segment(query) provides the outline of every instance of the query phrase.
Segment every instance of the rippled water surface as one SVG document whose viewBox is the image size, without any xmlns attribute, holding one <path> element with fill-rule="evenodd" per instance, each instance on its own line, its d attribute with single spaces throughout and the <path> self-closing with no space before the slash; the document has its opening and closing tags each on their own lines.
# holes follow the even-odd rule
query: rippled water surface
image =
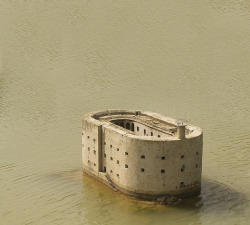
<svg viewBox="0 0 250 225">
<path fill-rule="evenodd" d="M 9 0 L 0 0 L 0 225 L 51 224 L 55 225 L 96 224 L 117 225 L 158 224 L 249 224 L 250 201 L 250 122 L 249 118 L 250 74 L 250 2 L 246 0 L 166 1 L 115 1 L 57 0 L 53 1 Z M 113 192 L 89 177 L 83 175 L 81 169 L 81 115 L 91 111 L 110 108 L 137 109 L 153 111 L 175 118 L 182 119 L 201 127 L 204 131 L 203 175 L 201 195 L 196 198 L 186 200 L 178 207 L 157 206 L 150 202 L 138 201 Z"/>
</svg>

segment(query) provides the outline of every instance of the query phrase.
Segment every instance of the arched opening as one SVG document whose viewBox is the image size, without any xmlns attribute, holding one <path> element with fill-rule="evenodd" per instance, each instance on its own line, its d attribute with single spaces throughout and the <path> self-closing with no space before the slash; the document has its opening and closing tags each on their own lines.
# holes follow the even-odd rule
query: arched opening
<svg viewBox="0 0 250 225">
<path fill-rule="evenodd" d="M 134 123 L 132 123 L 131 126 L 131 131 L 134 131 Z"/>
<path fill-rule="evenodd" d="M 117 119 L 113 118 L 113 119 L 109 121 L 113 124 L 126 129 L 130 131 L 134 132 L 134 135 L 143 136 L 149 136 L 161 138 L 161 136 L 164 136 L 164 132 L 159 130 L 158 131 L 158 127 L 150 127 L 145 124 L 143 124 L 138 121 L 131 119 L 123 118 L 125 119 Z M 171 132 L 170 129 L 167 134 L 170 135 L 172 134 L 168 133 Z M 145 120 L 144 122 L 146 122 Z"/>
</svg>

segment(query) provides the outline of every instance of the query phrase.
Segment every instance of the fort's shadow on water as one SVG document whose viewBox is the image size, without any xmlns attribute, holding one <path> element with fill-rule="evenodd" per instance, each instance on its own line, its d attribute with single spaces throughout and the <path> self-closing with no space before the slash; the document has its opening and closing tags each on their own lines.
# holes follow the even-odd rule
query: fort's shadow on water
<svg viewBox="0 0 250 225">
<path fill-rule="evenodd" d="M 215 210 L 217 211 L 218 209 L 222 211 L 239 206 L 245 203 L 247 203 L 247 197 L 243 194 L 223 184 L 209 179 L 203 178 L 202 181 L 202 187 L 200 195 L 196 197 L 188 198 L 182 201 L 183 202 L 176 207 L 183 208 L 190 208 L 188 209 L 194 208 L 198 209 L 202 208 L 203 209 L 210 208 L 211 211 Z"/>
</svg>

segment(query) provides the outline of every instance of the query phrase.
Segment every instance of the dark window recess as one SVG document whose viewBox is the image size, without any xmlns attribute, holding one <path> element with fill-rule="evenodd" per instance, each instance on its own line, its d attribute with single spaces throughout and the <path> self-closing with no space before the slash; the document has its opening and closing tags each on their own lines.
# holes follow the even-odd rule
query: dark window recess
<svg viewBox="0 0 250 225">
<path fill-rule="evenodd" d="M 184 158 L 186 156 L 182 155 L 181 154 L 181 158 Z"/>
<path fill-rule="evenodd" d="M 88 160 L 88 163 L 90 163 L 90 160 Z"/>
<path fill-rule="evenodd" d="M 165 160 L 165 156 L 164 156 L 160 158 L 162 159 L 160 160 Z"/>
<path fill-rule="evenodd" d="M 93 140 L 95 143 L 95 138 Z"/>
<path fill-rule="evenodd" d="M 122 127 L 124 127 L 124 123 L 122 121 L 121 126 Z"/>
<path fill-rule="evenodd" d="M 128 152 L 125 152 L 125 155 L 128 155 Z"/>
<path fill-rule="evenodd" d="M 82 134 L 83 135 L 84 135 L 83 131 Z"/>
<path fill-rule="evenodd" d="M 106 166 L 104 166 L 104 171 L 102 171 L 106 173 Z"/>
<path fill-rule="evenodd" d="M 112 148 L 112 145 L 110 145 L 110 148 Z"/>
<path fill-rule="evenodd" d="M 91 137 L 87 136 L 88 139 Z"/>
<path fill-rule="evenodd" d="M 151 136 L 153 136 L 153 132 L 151 132 Z"/>
<path fill-rule="evenodd" d="M 131 131 L 134 131 L 134 123 L 132 123 L 131 126 Z"/>
<path fill-rule="evenodd" d="M 125 168 L 128 168 L 128 166 L 129 165 L 125 164 Z"/>
<path fill-rule="evenodd" d="M 141 155 L 141 159 L 145 159 L 145 156 L 143 155 Z"/>
<path fill-rule="evenodd" d="M 117 148 L 117 151 L 119 151 L 119 148 Z"/>
<path fill-rule="evenodd" d="M 112 169 L 111 171 L 110 169 L 110 173 L 113 173 Z"/>
<path fill-rule="evenodd" d="M 96 166 L 96 163 L 94 163 L 94 166 Z"/>
<path fill-rule="evenodd" d="M 88 151 L 90 151 L 90 148 L 88 146 Z"/>
<path fill-rule="evenodd" d="M 104 158 L 106 158 L 106 153 L 104 153 Z"/>
<path fill-rule="evenodd" d="M 196 155 L 198 155 L 198 152 L 196 152 Z"/>
<path fill-rule="evenodd" d="M 144 135 L 146 135 L 146 130 L 144 128 Z"/>
<path fill-rule="evenodd" d="M 180 187 L 184 187 L 185 186 L 183 181 L 182 183 L 181 181 L 180 186 Z"/>
<path fill-rule="evenodd" d="M 184 172 L 185 166 L 186 165 L 182 165 L 181 172 Z"/>
<path fill-rule="evenodd" d="M 161 170 L 162 175 L 164 172 L 165 174 L 165 170 Z"/>
<path fill-rule="evenodd" d="M 198 164 L 196 164 L 196 168 L 198 168 Z"/>
<path fill-rule="evenodd" d="M 119 174 L 116 175 L 119 177 Z"/>
<path fill-rule="evenodd" d="M 119 160 L 117 160 L 117 164 L 119 164 Z"/>
<path fill-rule="evenodd" d="M 93 154 L 96 154 L 96 150 L 92 151 L 95 153 Z"/>
<path fill-rule="evenodd" d="M 143 168 L 141 168 L 141 172 L 144 172 L 146 170 Z"/>
<path fill-rule="evenodd" d="M 160 135 L 158 135 L 158 138 L 160 138 Z"/>
<path fill-rule="evenodd" d="M 126 129 L 130 130 L 130 123 L 126 123 Z"/>
<path fill-rule="evenodd" d="M 110 157 L 110 160 L 113 160 L 113 157 Z"/>
<path fill-rule="evenodd" d="M 137 127 L 137 131 L 139 131 L 139 127 Z"/>
<path fill-rule="evenodd" d="M 104 142 L 104 145 L 106 145 L 106 142 Z"/>
</svg>

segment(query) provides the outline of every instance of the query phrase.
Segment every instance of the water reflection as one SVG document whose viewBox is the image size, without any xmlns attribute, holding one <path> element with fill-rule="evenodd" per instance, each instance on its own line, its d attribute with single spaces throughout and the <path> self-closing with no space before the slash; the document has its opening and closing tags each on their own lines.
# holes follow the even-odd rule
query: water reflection
<svg viewBox="0 0 250 225">
<path fill-rule="evenodd" d="M 77 203 L 77 213 L 79 216 L 79 220 L 88 224 L 117 224 L 117 220 L 121 224 L 162 224 L 166 221 L 178 224 L 207 224 L 212 221 L 215 223 L 226 224 L 228 222 L 232 223 L 235 219 L 234 218 L 238 213 L 247 216 L 246 207 L 249 203 L 245 195 L 223 184 L 206 179 L 202 179 L 202 190 L 200 196 L 186 199 L 178 206 L 168 206 L 158 205 L 152 202 L 147 201 L 143 201 L 128 197 L 120 193 L 115 192 L 86 174 L 82 173 L 81 169 L 73 170 L 51 174 L 49 178 L 61 180 L 77 183 L 82 186 L 81 194 L 81 198 Z M 227 214 L 226 218 L 223 217 Z"/>
</svg>

